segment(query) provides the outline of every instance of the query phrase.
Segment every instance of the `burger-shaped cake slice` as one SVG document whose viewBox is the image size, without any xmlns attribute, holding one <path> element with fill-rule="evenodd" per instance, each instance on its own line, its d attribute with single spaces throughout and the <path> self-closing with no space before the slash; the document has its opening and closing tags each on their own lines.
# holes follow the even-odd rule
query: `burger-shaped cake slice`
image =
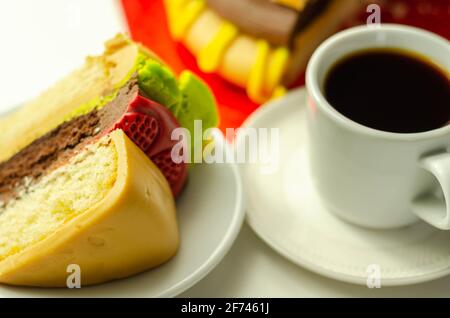
<svg viewBox="0 0 450 318">
<path fill-rule="evenodd" d="M 165 4 L 171 32 L 174 39 L 183 43 L 196 57 L 200 69 L 207 73 L 217 73 L 229 81 L 246 89 L 248 96 L 259 104 L 284 93 L 286 87 L 294 82 L 305 68 L 308 60 L 315 48 L 326 38 L 335 32 L 347 17 L 353 15 L 360 5 L 360 0 L 194 0 L 165 0 Z"/>
<path fill-rule="evenodd" d="M 119 35 L 107 44 L 105 55 L 89 58 L 84 66 L 17 112 L 1 120 L 6 133 L 0 137 L 2 149 L 14 149 L 15 153 L 3 156 L 0 165 L 0 283 L 47 287 L 65 287 L 68 267 L 73 264 L 80 267 L 82 285 L 91 285 L 132 275 L 164 263 L 176 253 L 179 243 L 175 199 L 182 191 L 188 177 L 188 165 L 185 159 L 190 151 L 186 139 L 172 140 L 172 132 L 178 128 L 186 128 L 187 133 L 193 130 L 193 119 L 202 120 L 204 128 L 217 125 L 217 114 L 213 98 L 208 88 L 192 74 L 185 72 L 177 79 L 167 67 L 147 50 L 123 36 Z M 181 143 L 181 151 L 173 152 L 174 146 Z"/>
</svg>

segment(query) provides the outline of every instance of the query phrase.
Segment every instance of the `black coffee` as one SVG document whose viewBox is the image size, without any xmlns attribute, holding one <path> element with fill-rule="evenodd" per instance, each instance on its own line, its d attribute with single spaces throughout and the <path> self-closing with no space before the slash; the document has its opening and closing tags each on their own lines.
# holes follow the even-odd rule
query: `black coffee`
<svg viewBox="0 0 450 318">
<path fill-rule="evenodd" d="M 450 124 L 450 81 L 447 73 L 425 59 L 406 52 L 390 50 L 371 50 L 357 53 L 343 59 L 332 68 L 325 82 L 325 94 L 328 101 L 336 110 L 353 121 L 372 128 L 385 131 L 399 133 L 412 133 L 428 131 Z"/>
</svg>

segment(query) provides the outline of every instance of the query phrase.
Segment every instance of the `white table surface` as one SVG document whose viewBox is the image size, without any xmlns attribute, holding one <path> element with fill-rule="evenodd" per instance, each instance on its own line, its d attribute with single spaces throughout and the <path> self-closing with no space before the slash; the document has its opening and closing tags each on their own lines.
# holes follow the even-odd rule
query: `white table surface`
<svg viewBox="0 0 450 318">
<path fill-rule="evenodd" d="M 0 37 L 1 41 L 0 70 L 0 113 L 4 112 L 34 96 L 83 62 L 84 56 L 101 52 L 103 41 L 119 31 L 127 29 L 123 15 L 116 0 L 16 0 L 0 2 Z M 248 226 L 244 225 L 235 245 L 219 266 L 200 282 L 181 296 L 190 297 L 382 297 L 391 297 L 414 296 L 435 297 L 450 296 L 450 277 L 434 282 L 400 288 L 383 288 L 375 290 L 338 282 L 319 276 L 300 268 L 281 257 L 261 241 Z"/>
<path fill-rule="evenodd" d="M 270 248 L 252 231 L 248 225 L 244 225 L 234 246 L 221 264 L 204 279 L 188 291 L 180 296 L 185 297 L 450 297 L 450 277 L 427 283 L 410 286 L 390 288 L 386 287 L 375 289 L 338 282 L 315 274 L 299 267 L 285 259 Z"/>
<path fill-rule="evenodd" d="M 48 87 L 75 68 L 82 64 L 86 55 L 100 54 L 103 50 L 103 42 L 120 31 L 127 30 L 125 19 L 117 0 L 18 0 L 10 1 L 2 0 L 0 6 L 0 114 L 32 98 Z"/>
</svg>

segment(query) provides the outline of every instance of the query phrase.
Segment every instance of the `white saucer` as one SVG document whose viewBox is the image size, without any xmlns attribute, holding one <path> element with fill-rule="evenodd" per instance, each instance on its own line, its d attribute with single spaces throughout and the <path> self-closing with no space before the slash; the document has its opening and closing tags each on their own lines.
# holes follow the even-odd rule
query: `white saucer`
<svg viewBox="0 0 450 318">
<path fill-rule="evenodd" d="M 347 282 L 366 285 L 369 273 L 379 269 L 382 286 L 406 285 L 427 281 L 441 277 L 450 273 L 450 232 L 436 230 L 424 223 L 418 223 L 412 226 L 396 230 L 376 231 L 358 227 L 347 223 L 329 213 L 323 206 L 312 185 L 308 167 L 306 140 L 306 96 L 304 88 L 290 94 L 285 98 L 262 107 L 245 122 L 244 127 L 271 128 L 280 128 L 280 142 L 279 167 L 274 174 L 262 174 L 259 163 L 242 165 L 241 170 L 247 202 L 247 221 L 253 229 L 268 245 L 293 262 L 312 271 L 328 277 Z M 242 146 L 244 138 L 238 138 L 238 146 Z"/>
<path fill-rule="evenodd" d="M 231 164 L 202 164 L 194 167 L 191 171 L 187 187 L 177 201 L 178 218 L 181 237 L 181 246 L 176 256 L 167 263 L 157 268 L 130 278 L 96 286 L 70 290 L 66 289 L 45 289 L 12 287 L 0 285 L 0 297 L 167 297 L 173 297 L 188 289 L 205 276 L 219 263 L 231 247 L 239 232 L 244 219 L 245 212 L 242 197 L 242 186 L 236 166 Z M 223 137 L 216 134 L 216 145 L 228 149 Z"/>
</svg>

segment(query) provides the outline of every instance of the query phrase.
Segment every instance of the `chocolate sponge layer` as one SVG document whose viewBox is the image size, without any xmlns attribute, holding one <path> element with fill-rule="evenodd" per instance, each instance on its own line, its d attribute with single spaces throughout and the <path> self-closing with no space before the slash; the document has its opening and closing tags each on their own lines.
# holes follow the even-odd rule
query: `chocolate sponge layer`
<svg viewBox="0 0 450 318">
<path fill-rule="evenodd" d="M 0 202 L 4 204 L 10 200 L 16 198 L 21 190 L 26 190 L 27 185 L 34 182 L 65 163 L 75 154 L 82 150 L 84 146 L 95 141 L 111 129 L 114 124 L 122 117 L 128 106 L 138 93 L 138 86 L 134 77 L 124 87 L 120 89 L 116 98 L 99 110 L 94 110 L 85 115 L 80 116 L 66 122 L 32 143 L 5 162 L 0 163 Z"/>
</svg>

